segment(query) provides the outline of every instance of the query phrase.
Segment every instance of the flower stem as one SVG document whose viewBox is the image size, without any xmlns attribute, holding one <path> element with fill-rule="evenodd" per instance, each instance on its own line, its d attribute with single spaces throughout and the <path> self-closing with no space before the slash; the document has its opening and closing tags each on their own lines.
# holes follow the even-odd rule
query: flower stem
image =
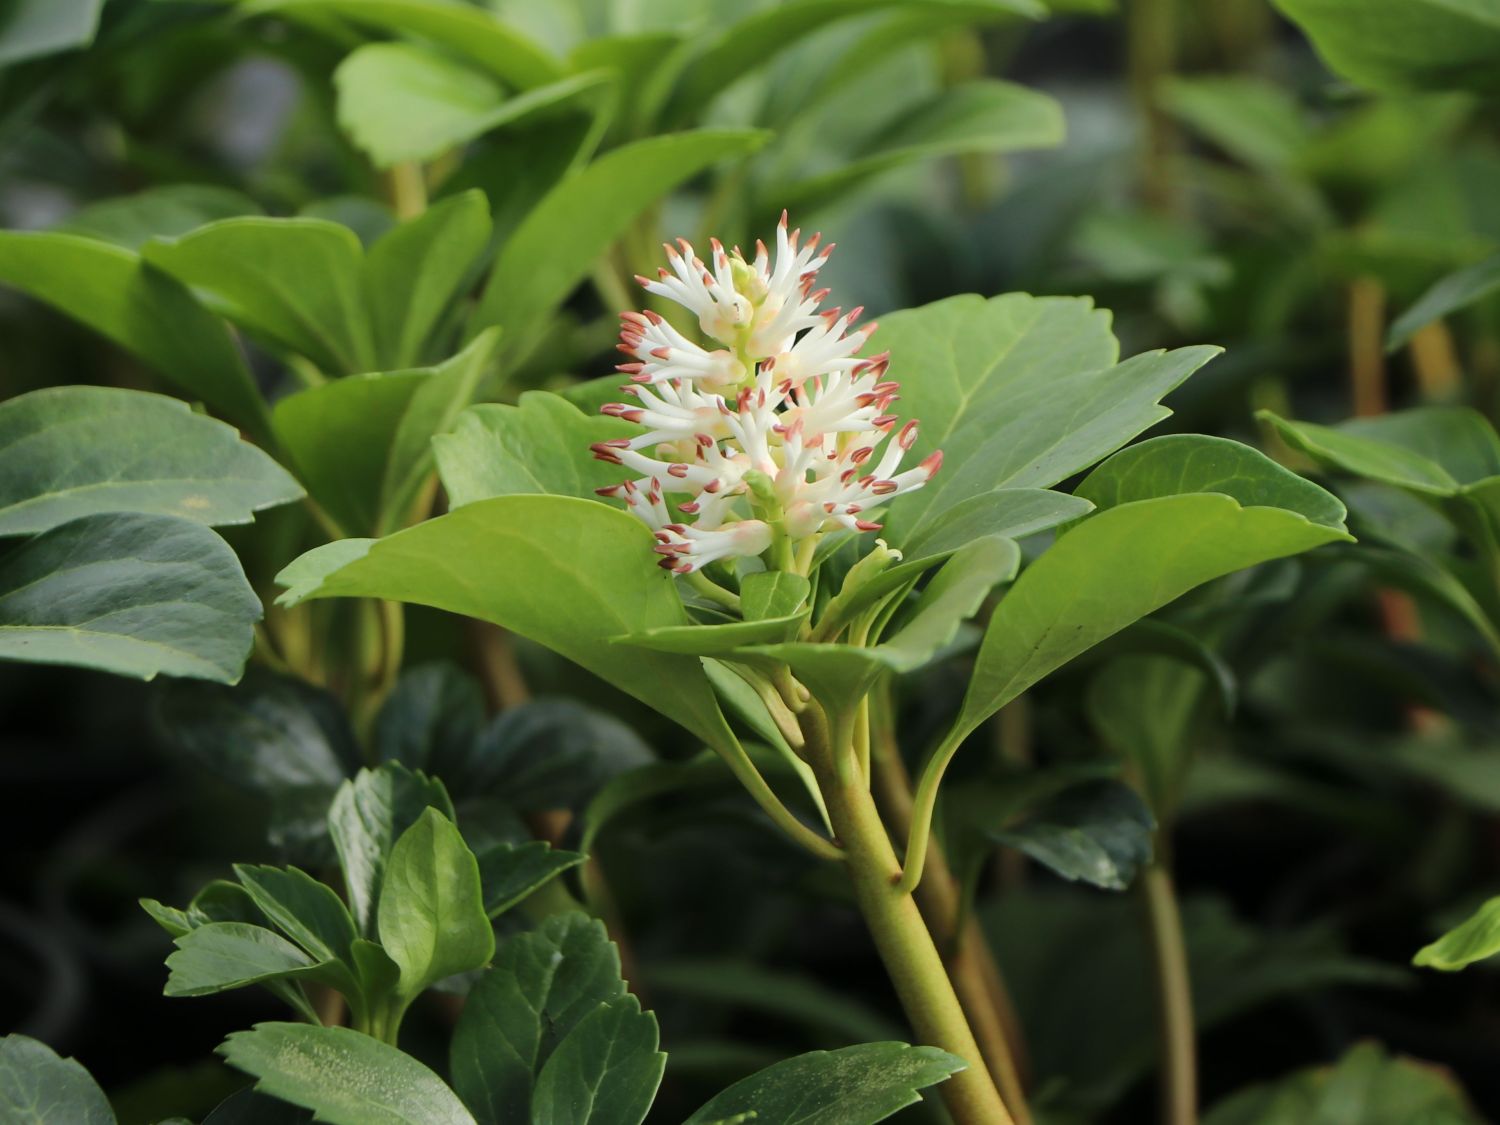
<svg viewBox="0 0 1500 1125">
<path fill-rule="evenodd" d="M 1158 988 L 1159 1026 L 1161 1056 L 1161 1125 L 1195 1125 L 1197 1118 L 1197 1092 L 1195 1032 L 1186 948 L 1172 875 L 1160 858 L 1142 872 L 1141 885 Z"/>
<path fill-rule="evenodd" d="M 832 746 L 827 720 L 816 707 L 809 708 L 804 727 L 810 758 L 817 772 L 834 828 L 844 848 L 854 893 L 880 955 L 918 1040 L 963 1058 L 968 1066 L 937 1088 L 957 1125 L 1014 1125 L 1014 1119 L 1001 1101 L 936 947 L 912 896 L 897 887 L 900 867 L 885 827 L 862 778 L 841 781 L 836 756 L 852 753 L 852 748 Z"/>
</svg>

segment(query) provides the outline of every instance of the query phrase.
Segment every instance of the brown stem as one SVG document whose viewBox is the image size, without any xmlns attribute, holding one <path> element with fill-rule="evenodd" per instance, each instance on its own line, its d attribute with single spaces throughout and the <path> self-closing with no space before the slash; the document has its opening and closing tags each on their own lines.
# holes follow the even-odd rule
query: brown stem
<svg viewBox="0 0 1500 1125">
<path fill-rule="evenodd" d="M 1141 148 L 1142 168 L 1142 194 L 1147 206 L 1168 214 L 1175 210 L 1178 202 L 1171 164 L 1177 145 L 1174 123 L 1158 104 L 1162 85 L 1172 75 L 1177 55 L 1176 0 L 1132 0 L 1126 11 L 1128 83 L 1144 135 Z"/>
<path fill-rule="evenodd" d="M 1462 373 L 1452 336 L 1445 324 L 1440 319 L 1423 327 L 1411 337 L 1410 346 L 1413 365 L 1419 387 L 1425 400 L 1441 402 L 1458 398 L 1462 389 Z"/>
<path fill-rule="evenodd" d="M 1160 1074 L 1161 1105 L 1160 1118 L 1162 1125 L 1195 1125 L 1197 1118 L 1196 1038 L 1186 949 L 1172 875 L 1160 858 L 1143 871 L 1140 882 L 1146 910 L 1153 965 L 1156 972 L 1161 1053 Z"/>
<path fill-rule="evenodd" d="M 1362 276 L 1349 284 L 1348 336 L 1351 391 L 1354 415 L 1362 417 L 1384 414 L 1388 409 L 1388 400 L 1383 343 L 1386 297 L 1384 286 L 1375 278 Z"/>
<path fill-rule="evenodd" d="M 496 626 L 485 622 L 475 621 L 471 623 L 471 636 L 487 701 L 493 711 L 504 711 L 529 701 L 531 694 L 514 652 L 510 634 Z"/>
</svg>

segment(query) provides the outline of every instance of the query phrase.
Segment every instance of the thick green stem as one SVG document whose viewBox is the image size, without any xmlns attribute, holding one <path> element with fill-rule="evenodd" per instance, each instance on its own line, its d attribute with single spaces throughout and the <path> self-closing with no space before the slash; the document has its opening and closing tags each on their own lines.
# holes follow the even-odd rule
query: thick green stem
<svg viewBox="0 0 1500 1125">
<path fill-rule="evenodd" d="M 804 725 L 811 760 L 817 772 L 834 828 L 844 848 L 855 897 L 918 1041 L 961 1057 L 970 1065 L 937 1088 L 957 1125 L 1014 1125 L 1014 1119 L 1001 1100 L 936 947 L 912 896 L 897 887 L 901 867 L 863 777 L 843 782 L 835 758 L 852 753 L 852 748 L 832 745 L 826 718 L 811 707 Z"/>
<path fill-rule="evenodd" d="M 1161 1053 L 1160 1080 L 1162 1125 L 1195 1125 L 1197 1118 L 1196 1042 L 1187 957 L 1180 914 L 1170 869 L 1159 859 L 1142 872 L 1141 883 L 1158 991 L 1158 1015 Z"/>
</svg>

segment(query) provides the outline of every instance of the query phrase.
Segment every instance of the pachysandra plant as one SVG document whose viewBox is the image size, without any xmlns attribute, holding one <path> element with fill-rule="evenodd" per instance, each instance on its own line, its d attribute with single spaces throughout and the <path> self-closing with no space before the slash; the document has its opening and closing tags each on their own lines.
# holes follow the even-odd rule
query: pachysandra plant
<svg viewBox="0 0 1500 1125">
<path fill-rule="evenodd" d="M 516 407 L 476 407 L 436 449 L 453 511 L 382 540 L 341 540 L 303 556 L 280 575 L 288 605 L 310 597 L 363 596 L 411 601 L 480 617 L 548 646 L 679 722 L 720 754 L 774 822 L 814 854 L 842 865 L 917 1037 L 968 1062 L 940 1091 L 955 1119 L 967 1123 L 1030 1120 L 1002 1047 L 982 1051 L 918 905 L 943 772 L 966 737 L 1026 688 L 1086 649 L 1201 583 L 1247 566 L 1347 537 L 1337 501 L 1251 449 L 1219 438 L 1161 437 L 1104 462 L 1070 496 L 1051 487 L 1110 454 L 1167 413 L 1157 401 L 1215 353 L 1210 347 L 1148 354 L 1120 364 L 1104 317 L 1079 300 L 960 297 L 886 318 L 887 350 L 866 356 L 875 326 L 823 304 L 816 275 L 832 250 L 781 223 L 774 251 L 758 243 L 753 257 L 715 243 L 706 262 L 685 241 L 667 249 L 668 267 L 642 285 L 658 307 L 624 313 L 621 344 L 630 381 L 593 422 L 556 396 L 533 392 Z M 968 690 L 956 721 L 928 754 L 913 789 L 882 777 L 882 809 L 872 793 L 879 748 L 896 744 L 886 689 L 891 679 L 939 659 L 970 660 Z M 807 791 L 805 802 L 776 790 L 725 716 L 725 708 L 786 757 Z M 963 628 L 1020 569 L 1019 538 L 1051 530 L 1057 536 L 996 603 L 972 656 L 973 632 Z M 522 414 L 529 429 L 524 474 L 510 467 Z M 609 479 L 580 465 L 590 449 Z"/>
</svg>

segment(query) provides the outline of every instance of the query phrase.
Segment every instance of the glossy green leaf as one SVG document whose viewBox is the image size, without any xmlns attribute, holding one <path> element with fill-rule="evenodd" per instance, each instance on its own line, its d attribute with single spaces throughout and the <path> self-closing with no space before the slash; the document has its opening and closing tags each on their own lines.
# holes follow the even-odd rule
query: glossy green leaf
<svg viewBox="0 0 1500 1125">
<path fill-rule="evenodd" d="M 361 935 L 375 934 L 377 904 L 381 898 L 387 864 L 395 842 L 431 807 L 452 818 L 452 804 L 441 782 L 393 763 L 386 763 L 376 770 L 362 770 L 338 791 L 328 815 L 329 829 L 343 869 L 351 912 Z"/>
<path fill-rule="evenodd" d="M 12 286 L 54 307 L 105 336 L 142 359 L 178 387 L 222 413 L 225 418 L 264 436 L 269 430 L 266 407 L 226 326 L 198 303 L 178 281 L 144 265 L 138 253 L 88 237 L 52 232 L 4 232 L 0 232 L 0 283 Z"/>
<path fill-rule="evenodd" d="M 1492 94 L 1500 90 L 1500 13 L 1489 0 L 1275 0 L 1278 9 L 1303 29 L 1331 70 L 1362 85 L 1389 91 L 1468 89 Z"/>
<path fill-rule="evenodd" d="M 1137 443 L 1117 453 L 1100 465 L 1075 489 L 1075 495 L 1090 501 L 1100 510 L 1135 501 L 1192 493 L 1217 493 L 1229 496 L 1245 507 L 1273 507 L 1300 514 L 1313 523 L 1341 530 L 1347 513 L 1342 503 L 1329 492 L 1284 468 L 1254 448 L 1232 440 L 1204 435 L 1168 435 Z"/>
<path fill-rule="evenodd" d="M 504 912 L 565 871 L 582 863 L 586 858 L 582 853 L 553 848 L 544 841 L 532 841 L 522 844 L 499 844 L 479 852 L 477 856 L 481 878 L 485 911 L 491 919 Z"/>
<path fill-rule="evenodd" d="M 115 1125 L 116 1118 L 104 1093 L 85 1068 L 74 1059 L 60 1057 L 45 1044 L 21 1034 L 9 1034 L 0 1038 L 0 1118 L 12 1125 L 52 1125 L 65 1122 L 69 1125 Z"/>
<path fill-rule="evenodd" d="M 88 667 L 146 680 L 162 674 L 231 683 L 238 681 L 252 644 L 252 625 L 261 617 L 261 605 L 245 578 L 233 551 L 212 531 L 189 521 L 162 515 L 92 515 L 66 523 L 27 541 L 0 559 L 0 659 Z"/>
<path fill-rule="evenodd" d="M 1456 971 L 1500 953 L 1500 896 L 1487 901 L 1472 915 L 1460 925 L 1420 950 L 1413 958 L 1413 965 L 1448 971 Z"/>
<path fill-rule="evenodd" d="M 991 833 L 993 840 L 1018 849 L 1062 878 L 1112 890 L 1125 890 L 1141 868 L 1150 862 L 1155 822 L 1148 807 L 1134 791 L 1120 782 L 1097 780 L 1062 791 L 1028 814 L 1018 823 Z"/>
<path fill-rule="evenodd" d="M 491 325 L 501 325 L 507 333 L 507 350 L 525 355 L 552 314 L 607 249 L 644 210 L 699 173 L 726 158 L 748 154 L 764 143 L 769 135 L 757 130 L 696 130 L 648 138 L 615 149 L 557 185 L 532 209 L 503 246 L 470 323 L 471 334 Z"/>
<path fill-rule="evenodd" d="M 1052 97 L 1015 83 L 986 79 L 955 86 L 910 109 L 878 131 L 872 143 L 836 169 L 813 178 L 767 189 L 766 198 L 800 216 L 811 214 L 882 173 L 905 164 L 955 155 L 1001 153 L 1060 145 L 1065 134 L 1061 107 Z"/>
<path fill-rule="evenodd" d="M 358 238 L 346 227 L 319 219 L 243 217 L 218 221 L 175 239 L 155 239 L 141 248 L 144 259 L 196 291 L 214 311 L 269 342 L 306 357 L 327 374 L 344 374 L 377 369 L 373 329 L 363 286 L 362 251 Z"/>
<path fill-rule="evenodd" d="M 741 612 L 748 622 L 793 615 L 806 603 L 811 592 L 811 582 L 801 575 L 783 571 L 763 571 L 746 575 L 740 582 Z"/>
<path fill-rule="evenodd" d="M 400 968 L 400 990 L 409 999 L 440 979 L 483 966 L 494 953 L 494 935 L 485 908 L 478 865 L 452 820 L 430 807 L 397 840 L 387 861 L 379 899 L 377 916 L 380 945 Z"/>
<path fill-rule="evenodd" d="M 456 0 L 246 0 L 245 7 L 251 11 L 291 15 L 334 16 L 388 32 L 409 35 L 434 43 L 475 62 L 505 84 L 525 89 L 563 78 L 562 64 L 547 53 L 543 48 L 488 11 Z"/>
<path fill-rule="evenodd" d="M 95 37 L 104 0 L 12 0 L 0 10 L 0 67 L 87 46 Z"/>
<path fill-rule="evenodd" d="M 790 1058 L 735 1083 L 697 1110 L 683 1125 L 723 1125 L 727 1122 L 774 1121 L 781 1125 L 871 1125 L 920 1100 L 920 1091 L 966 1068 L 965 1061 L 936 1048 L 893 1042 L 864 1043 L 832 1051 L 816 1051 Z"/>
<path fill-rule="evenodd" d="M 955 504 L 928 522 L 905 542 L 905 550 L 913 560 L 941 555 L 981 537 L 990 536 L 1019 539 L 1083 517 L 1093 510 L 1093 505 L 1084 497 L 1044 489 L 1002 488 L 977 495 Z"/>
<path fill-rule="evenodd" d="M 234 428 L 193 412 L 180 400 L 142 392 L 91 386 L 63 386 L 34 391 L 0 403 L 0 536 L 42 532 L 75 518 L 103 513 L 132 512 L 180 517 L 210 526 L 249 523 L 258 510 L 299 499 L 303 490 L 268 455 L 241 440 Z"/>
<path fill-rule="evenodd" d="M 926 487 L 900 498 L 890 509 L 886 537 L 897 547 L 929 531 L 928 524 L 958 504 L 1000 488 L 1047 488 L 1094 463 L 1170 413 L 1158 401 L 1216 353 L 1214 348 L 1187 348 L 1168 353 L 1148 353 L 1116 365 L 1118 346 L 1109 329 L 1109 315 L 1084 300 L 1011 294 L 987 300 L 973 295 L 956 297 L 882 318 L 879 345 L 890 350 L 892 376 L 902 380 L 902 412 L 922 423 L 912 459 L 942 449 L 945 467 Z"/>
<path fill-rule="evenodd" d="M 656 1017 L 641 1010 L 637 997 L 626 995 L 597 1006 L 575 1026 L 557 1046 L 538 1074 L 532 1098 L 531 1119 L 533 1125 L 640 1125 L 650 1109 L 664 1070 L 666 1055 L 659 1050 Z"/>
<path fill-rule="evenodd" d="M 537 1076 L 560 1042 L 593 1011 L 625 994 L 618 953 L 600 922 L 577 912 L 548 916 L 536 930 L 511 936 L 499 946 L 492 969 L 481 977 L 471 991 L 451 1042 L 450 1069 L 455 1087 L 483 1125 L 532 1120 L 532 1091 Z"/>
<path fill-rule="evenodd" d="M 1342 530 L 1311 523 L 1300 515 L 1274 508 L 1243 508 L 1228 496 L 1204 492 L 1129 503 L 1088 517 L 1060 539 L 1020 576 L 991 618 L 953 737 L 962 737 L 1038 680 L 1100 641 L 1205 582 L 1231 572 L 1348 537 Z"/>
<path fill-rule="evenodd" d="M 170 972 L 164 995 L 177 997 L 205 995 L 280 978 L 317 975 L 319 964 L 304 951 L 274 932 L 261 926 L 238 922 L 211 922 L 192 929 L 173 940 L 176 949 L 165 961 Z"/>
<path fill-rule="evenodd" d="M 1391 325 L 1386 340 L 1388 349 L 1393 350 L 1404 344 L 1421 328 L 1479 301 L 1500 288 L 1500 254 L 1496 254 L 1450 274 L 1436 282 L 1409 308 L 1400 314 Z"/>
<path fill-rule="evenodd" d="M 259 213 L 260 209 L 253 199 L 237 191 L 205 184 L 173 183 L 122 196 L 112 196 L 80 208 L 53 230 L 99 239 L 133 251 L 153 237 L 182 235 L 209 222 L 232 217 Z"/>
<path fill-rule="evenodd" d="M 217 1050 L 229 1064 L 256 1077 L 256 1090 L 314 1110 L 318 1120 L 337 1125 L 475 1125 L 474 1120 L 457 1097 L 432 1070 L 399 1049 L 347 1028 L 259 1022 L 252 1030 L 232 1033 Z"/>
<path fill-rule="evenodd" d="M 439 473 L 453 508 L 497 496 L 519 493 L 546 493 L 592 499 L 597 488 L 615 485 L 623 479 L 620 467 L 592 458 L 588 451 L 592 444 L 639 433 L 639 427 L 621 419 L 595 414 L 586 414 L 560 396 L 544 391 L 529 391 L 522 395 L 517 406 L 484 403 L 462 412 L 451 432 L 437 436 L 433 442 Z"/>
<path fill-rule="evenodd" d="M 730 737 L 706 677 L 694 658 L 608 645 L 610 637 L 661 626 L 686 624 L 687 618 L 671 576 L 657 566 L 651 532 L 634 517 L 596 502 L 561 496 L 513 495 L 479 501 L 379 541 L 349 539 L 306 554 L 277 576 L 289 605 L 310 597 L 363 596 L 415 602 L 489 621 L 547 646 L 684 725 L 711 744 L 722 748 Z"/>
<path fill-rule="evenodd" d="M 383 367 L 394 370 L 445 357 L 447 352 L 434 354 L 430 341 L 451 314 L 452 306 L 486 248 L 491 232 L 490 210 L 482 192 L 466 191 L 437 202 L 416 218 L 392 228 L 373 243 L 365 256 L 364 273 L 377 349 Z"/>
<path fill-rule="evenodd" d="M 356 936 L 353 920 L 344 904 L 331 888 L 295 867 L 281 868 L 267 866 L 235 865 L 235 874 L 261 912 L 275 925 L 317 961 L 348 960 L 350 946 Z"/>
<path fill-rule="evenodd" d="M 432 462 L 429 440 L 453 424 L 472 398 L 497 346 L 496 334 L 488 331 L 447 362 L 428 369 L 348 376 L 297 392 L 278 401 L 272 419 L 279 439 L 315 499 L 343 527 L 351 531 L 377 531 L 402 523 Z"/>
</svg>

